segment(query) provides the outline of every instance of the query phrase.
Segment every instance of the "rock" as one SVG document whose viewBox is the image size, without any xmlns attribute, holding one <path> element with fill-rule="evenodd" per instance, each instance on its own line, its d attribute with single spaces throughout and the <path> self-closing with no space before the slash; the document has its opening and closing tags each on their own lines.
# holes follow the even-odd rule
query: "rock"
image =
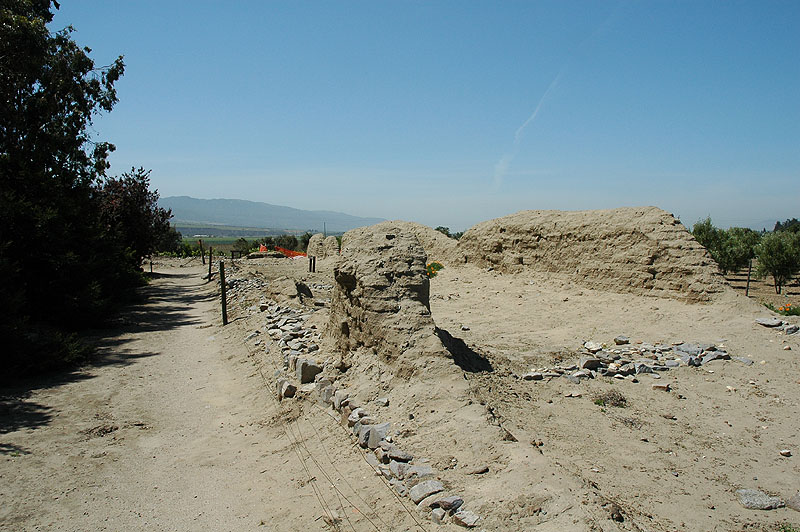
<svg viewBox="0 0 800 532">
<path fill-rule="evenodd" d="M 433 504 L 436 499 L 440 497 L 441 493 L 435 493 L 420 501 L 417 505 L 417 509 L 425 511 L 433 507 Z"/>
<path fill-rule="evenodd" d="M 595 353 L 603 349 L 603 348 L 602 344 L 596 342 L 590 341 L 586 341 L 584 344 L 584 348 L 591 353 Z"/>
<path fill-rule="evenodd" d="M 800 326 L 796 325 L 789 325 L 791 326 L 787 326 L 784 330 L 785 334 L 790 335 L 797 333 L 800 329 Z"/>
<path fill-rule="evenodd" d="M 461 526 L 471 528 L 476 526 L 480 518 L 472 512 L 465 510 L 460 510 L 454 514 L 452 518 L 453 522 Z"/>
<path fill-rule="evenodd" d="M 296 376 L 302 385 L 303 384 L 314 382 L 314 377 L 322 371 L 322 368 L 314 362 L 306 359 L 299 359 L 296 363 Z"/>
<path fill-rule="evenodd" d="M 484 474 L 488 472 L 489 470 L 489 466 L 487 465 L 481 465 L 472 470 L 467 473 L 469 475 L 475 475 Z"/>
<path fill-rule="evenodd" d="M 716 351 L 715 351 L 704 354 L 701 359 L 701 364 L 704 365 L 711 361 L 718 360 L 727 360 L 731 358 L 727 353 Z"/>
<path fill-rule="evenodd" d="M 433 501 L 432 506 L 441 508 L 447 511 L 456 510 L 463 505 L 464 502 L 462 498 L 458 496 L 448 496 L 446 497 L 439 497 Z"/>
<path fill-rule="evenodd" d="M 649 373 L 653 373 L 653 368 L 647 364 L 646 364 L 642 362 L 636 362 L 634 364 L 635 372 L 636 374 Z"/>
<path fill-rule="evenodd" d="M 359 421 L 361 417 L 366 416 L 366 412 L 360 408 L 354 408 L 348 416 L 347 421 L 348 427 L 352 427 Z"/>
<path fill-rule="evenodd" d="M 786 507 L 796 511 L 800 512 L 800 491 L 797 494 L 790 498 L 786 502 Z"/>
<path fill-rule="evenodd" d="M 697 344 L 683 343 L 678 345 L 673 349 L 694 356 L 699 355 L 702 351 L 701 347 Z"/>
<path fill-rule="evenodd" d="M 442 524 L 445 518 L 446 512 L 440 508 L 436 508 L 431 511 L 431 519 L 434 523 L 438 524 Z"/>
<path fill-rule="evenodd" d="M 389 482 L 392 487 L 400 496 L 404 496 L 408 494 L 408 489 L 404 482 L 397 479 L 391 479 Z"/>
<path fill-rule="evenodd" d="M 470 327 L 469 327 L 465 325 L 461 325 L 461 330 L 464 331 L 470 331 Z"/>
<path fill-rule="evenodd" d="M 614 343 L 617 345 L 623 345 L 631 343 L 629 337 L 622 335 L 621 335 L 614 338 Z"/>
<path fill-rule="evenodd" d="M 409 462 L 413 459 L 413 455 L 405 451 L 399 449 L 395 447 L 391 447 L 387 452 L 389 458 L 398 462 Z"/>
<path fill-rule="evenodd" d="M 738 500 L 742 506 L 749 509 L 768 510 L 784 507 L 784 503 L 781 499 L 767 495 L 767 494 L 761 491 L 753 489 L 738 489 L 736 493 Z"/>
<path fill-rule="evenodd" d="M 749 366 L 753 365 L 754 361 L 748 358 L 744 357 L 734 357 L 733 359 L 738 361 L 746 365 L 747 366 Z"/>
<path fill-rule="evenodd" d="M 281 384 L 280 393 L 280 399 L 286 398 L 290 398 L 294 397 L 297 391 L 297 387 L 293 384 L 289 382 L 284 380 L 285 381 Z"/>
<path fill-rule="evenodd" d="M 667 392 L 671 390 L 670 385 L 669 383 L 660 383 L 656 384 L 653 384 L 651 389 L 663 391 L 667 391 Z"/>
<path fill-rule="evenodd" d="M 696 356 L 689 355 L 685 353 L 680 352 L 679 355 L 680 359 L 688 366 L 695 366 L 699 367 L 702 363 L 700 358 Z"/>
<path fill-rule="evenodd" d="M 780 455 L 786 457 L 791 457 L 792 455 L 792 454 L 791 450 L 787 449 L 783 449 L 779 451 L 779 453 Z"/>
<path fill-rule="evenodd" d="M 676 360 L 666 360 L 665 362 L 665 366 L 669 368 L 675 368 L 680 366 L 680 362 Z"/>
<path fill-rule="evenodd" d="M 327 385 L 320 390 L 320 394 L 319 398 L 321 403 L 326 405 L 331 404 L 334 393 L 334 389 L 332 385 Z"/>
<path fill-rule="evenodd" d="M 777 318 L 758 318 L 754 320 L 758 324 L 769 328 L 778 327 L 782 325 L 783 321 Z"/>
<path fill-rule="evenodd" d="M 783 347 L 783 350 L 791 350 L 791 346 L 787 345 Z"/>
<path fill-rule="evenodd" d="M 337 390 L 334 394 L 332 400 L 333 407 L 337 410 L 341 410 L 342 405 L 343 401 L 347 400 L 349 397 L 349 392 L 345 390 Z"/>
<path fill-rule="evenodd" d="M 601 367 L 602 363 L 600 359 L 596 357 L 587 357 L 585 356 L 580 359 L 578 366 L 584 369 L 595 370 Z"/>
<path fill-rule="evenodd" d="M 371 449 L 376 449 L 379 445 L 381 441 L 385 439 L 388 433 L 390 427 L 390 423 L 386 423 L 376 424 L 370 426 L 370 428 L 367 440 L 367 447 Z"/>
<path fill-rule="evenodd" d="M 444 490 L 443 484 L 437 480 L 426 480 L 412 487 L 409 492 L 409 496 L 414 503 L 416 504 L 429 496 Z"/>
<path fill-rule="evenodd" d="M 534 381 L 543 379 L 543 374 L 538 372 L 529 372 L 525 374 L 521 377 L 525 380 L 534 380 Z"/>
</svg>

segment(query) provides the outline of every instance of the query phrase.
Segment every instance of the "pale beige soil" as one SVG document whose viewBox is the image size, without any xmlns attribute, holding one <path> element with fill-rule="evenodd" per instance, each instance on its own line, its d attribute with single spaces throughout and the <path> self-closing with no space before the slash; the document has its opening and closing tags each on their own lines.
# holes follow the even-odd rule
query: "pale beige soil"
<svg viewBox="0 0 800 532">
<path fill-rule="evenodd" d="M 800 523 L 800 514 L 789 509 L 758 511 L 741 508 L 733 493 L 740 487 L 753 487 L 788 499 L 800 489 L 800 335 L 787 337 L 752 322 L 769 311 L 729 290 L 707 305 L 599 291 L 543 275 L 507 274 L 447 263 L 431 284 L 431 309 L 436 326 L 465 342 L 464 360 L 493 371 L 473 371 L 448 359 L 427 360 L 410 380 L 393 375 L 393 369 L 363 353 L 336 384 L 348 387 L 380 421 L 391 421 L 396 443 L 417 457 L 429 459 L 450 492 L 462 495 L 487 530 L 688 530 L 778 530 L 779 523 Z M 463 530 L 451 523 L 440 527 L 423 518 L 406 498 L 398 499 L 374 472 L 332 413 L 312 400 L 289 400 L 277 404 L 269 387 L 283 362 L 279 350 L 262 334 L 244 343 L 250 331 L 264 331 L 265 317 L 251 305 L 273 297 L 265 291 L 231 292 L 229 326 L 221 328 L 215 282 L 206 286 L 199 278 L 203 268 L 185 260 L 156 263 L 160 276 L 149 289 L 151 301 L 130 314 L 131 323 L 104 341 L 108 361 L 62 381 L 44 384 L 25 397 L 4 401 L 0 439 L 0 529 L 18 530 Z M 519 379 L 527 370 L 577 360 L 584 339 L 608 343 L 620 333 L 647 343 L 687 341 L 724 343 L 732 355 L 754 359 L 752 367 L 733 360 L 667 371 L 659 381 L 641 375 L 639 383 L 602 378 L 573 385 L 565 379 L 533 382 Z M 260 259 L 227 264 L 229 277 L 274 279 L 287 275 L 314 285 L 332 285 L 333 260 L 318 261 L 314 275 L 303 260 Z M 596 405 L 595 393 L 618 390 L 629 402 L 626 408 Z M 323 330 L 328 310 L 321 306 L 310 321 Z M 620 507 L 624 522 L 611 520 L 612 504 Z M 316 300 L 325 301 L 331 291 L 312 288 Z M 673 392 L 653 390 L 655 382 L 669 382 Z M 376 406 L 376 397 L 388 397 L 389 407 Z M 789 448 L 794 454 L 786 459 L 777 451 Z M 470 474 L 485 465 L 488 473 Z"/>
<path fill-rule="evenodd" d="M 787 336 L 755 324 L 754 318 L 772 315 L 758 303 L 727 289 L 711 303 L 702 304 L 586 289 L 575 283 L 533 274 L 502 274 L 473 267 L 447 265 L 431 283 L 431 310 L 437 326 L 463 342 L 493 367 L 491 372 L 464 371 L 451 362 L 431 362 L 410 381 L 391 377 L 391 369 L 362 358 L 340 381 L 365 400 L 388 395 L 392 406 L 378 410 L 382 419 L 394 422 L 399 442 L 417 455 L 426 456 L 440 469 L 440 477 L 484 517 L 481 527 L 492 530 L 778 530 L 780 523 L 800 523 L 800 515 L 789 508 L 766 512 L 744 509 L 736 500 L 734 490 L 747 486 L 787 498 L 800 491 L 800 465 L 797 461 L 800 427 L 800 336 Z M 634 343 L 710 342 L 726 346 L 731 355 L 753 359 L 752 367 L 734 360 L 713 362 L 701 368 L 679 367 L 657 381 L 644 374 L 638 383 L 600 378 L 577 385 L 562 379 L 534 382 L 519 379 L 527 370 L 577 360 L 584 340 L 610 343 L 619 334 L 629 335 Z M 286 274 L 313 283 L 332 284 L 332 262 L 323 260 L 315 274 L 306 273 L 303 260 L 249 262 L 244 270 L 272 278 Z M 594 404 L 595 395 L 611 390 L 621 391 L 629 404 L 624 409 Z M 625 522 L 611 521 L 608 509 L 612 502 L 622 509 Z M 672 392 L 653 390 L 652 383 L 670 382 Z M 241 321 L 256 329 L 260 319 L 256 313 Z M 490 466 L 486 475 L 467 474 L 478 465 Z M 792 448 L 793 457 L 782 457 L 778 450 Z M 242 310 L 263 295 L 253 294 L 253 301 L 241 303 Z M 279 355 L 262 355 L 279 365 Z M 324 324 L 323 310 L 315 318 Z M 581 397 L 564 397 L 575 390 Z M 518 441 L 507 441 L 508 432 Z M 324 300 L 324 291 L 314 294 Z"/>
<path fill-rule="evenodd" d="M 30 383 L 34 391 L 5 390 L 0 417 L 0 530 L 212 530 L 323 530 L 330 519 L 361 530 L 393 530 L 419 529 L 403 505 L 372 471 L 358 448 L 353 448 L 345 431 L 320 409 L 277 404 L 235 328 L 221 329 L 214 288 L 200 280 L 202 267 L 166 269 L 156 265 L 157 278 L 147 290 L 148 302 L 123 315 L 128 324 L 99 341 L 106 355 L 96 365 L 58 380 Z"/>
</svg>

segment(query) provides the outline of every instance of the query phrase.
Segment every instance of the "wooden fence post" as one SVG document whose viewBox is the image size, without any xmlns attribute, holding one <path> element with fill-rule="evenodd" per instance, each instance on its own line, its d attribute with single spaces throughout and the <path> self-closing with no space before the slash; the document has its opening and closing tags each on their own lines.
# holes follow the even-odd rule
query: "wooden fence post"
<svg viewBox="0 0 800 532">
<path fill-rule="evenodd" d="M 749 262 L 747 279 L 746 290 L 746 297 L 749 296 L 749 289 L 751 277 L 752 261 L 750 258 Z"/>
<path fill-rule="evenodd" d="M 205 265 L 205 253 L 202 240 L 201 238 L 198 242 L 201 254 L 202 264 Z"/>
<path fill-rule="evenodd" d="M 220 261 L 219 269 L 219 273 L 221 286 L 221 299 L 222 319 L 223 325 L 227 325 L 228 321 L 227 313 L 226 296 L 226 286 L 224 266 L 224 261 Z"/>
<path fill-rule="evenodd" d="M 208 281 L 211 281 L 212 277 L 212 271 L 213 257 L 212 248 L 213 247 L 209 246 L 209 252 L 208 273 Z"/>
</svg>

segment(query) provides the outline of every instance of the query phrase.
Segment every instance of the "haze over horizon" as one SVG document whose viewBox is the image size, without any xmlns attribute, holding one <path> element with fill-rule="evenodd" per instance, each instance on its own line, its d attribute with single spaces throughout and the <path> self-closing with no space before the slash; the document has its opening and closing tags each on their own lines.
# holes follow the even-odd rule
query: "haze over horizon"
<svg viewBox="0 0 800 532">
<path fill-rule="evenodd" d="M 145 1 L 126 3 L 88 1 L 63 1 L 50 30 L 74 25 L 76 42 L 89 48 L 98 67 L 124 54 L 127 73 L 117 84 L 120 101 L 112 112 L 94 120 L 97 139 L 115 143 L 111 173 L 119 174 L 134 166 L 152 169 L 152 183 L 162 196 L 243 199 L 309 210 L 331 210 L 364 217 L 411 220 L 461 231 L 481 221 L 525 209 L 593 209 L 652 204 L 675 214 L 688 226 L 709 214 L 717 226 L 739 225 L 770 229 L 774 221 L 800 216 L 800 33 L 800 4 L 793 2 L 683 3 L 657 2 L 545 2 L 488 4 L 455 2 L 351 3 L 291 2 L 193 3 Z"/>
</svg>

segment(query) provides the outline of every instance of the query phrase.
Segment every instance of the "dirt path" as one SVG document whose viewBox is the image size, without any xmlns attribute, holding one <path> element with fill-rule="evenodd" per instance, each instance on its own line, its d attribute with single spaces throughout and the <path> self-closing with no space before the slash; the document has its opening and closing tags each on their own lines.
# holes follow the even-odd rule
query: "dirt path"
<svg viewBox="0 0 800 532">
<path fill-rule="evenodd" d="M 34 383 L 32 392 L 7 394 L 0 405 L 0 530 L 319 530 L 323 529 L 382 530 L 423 529 L 411 513 L 374 474 L 342 429 L 312 404 L 279 406 L 270 394 L 255 361 L 236 335 L 218 327 L 216 300 L 209 287 L 200 280 L 200 268 L 164 270 L 147 290 L 147 302 L 126 313 L 128 324 L 99 342 L 105 354 L 96 366 L 54 382 Z"/>
</svg>

